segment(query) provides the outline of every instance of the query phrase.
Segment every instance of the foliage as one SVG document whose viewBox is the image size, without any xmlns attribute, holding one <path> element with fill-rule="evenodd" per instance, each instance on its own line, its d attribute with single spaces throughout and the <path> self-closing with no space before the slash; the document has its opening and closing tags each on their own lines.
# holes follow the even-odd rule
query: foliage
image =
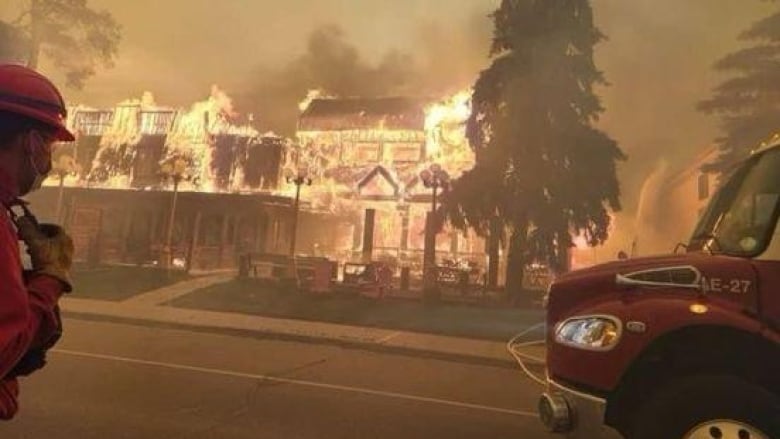
<svg viewBox="0 0 780 439">
<path fill-rule="evenodd" d="M 507 289 L 514 289 L 522 280 L 522 266 L 532 260 L 553 263 L 562 262 L 572 242 L 572 234 L 583 234 L 591 245 L 602 243 L 607 237 L 610 220 L 608 209 L 619 210 L 619 186 L 616 175 L 616 162 L 625 158 L 615 141 L 592 126 L 603 109 L 593 89 L 606 81 L 593 62 L 593 47 L 605 37 L 594 26 L 591 6 L 589 0 L 504 0 L 492 16 L 495 28 L 491 54 L 494 58 L 492 65 L 481 74 L 474 88 L 473 111 L 467 125 L 467 134 L 476 154 L 476 166 L 457 181 L 444 197 L 443 214 L 458 228 L 472 227 L 483 235 L 488 232 L 491 221 L 499 220 L 510 233 L 510 251 L 507 272 Z"/>
<path fill-rule="evenodd" d="M 116 148 L 104 148 L 99 151 L 95 162 L 96 166 L 91 171 L 87 179 L 92 182 L 104 182 L 109 180 L 110 178 L 122 175 L 130 175 L 133 165 L 135 157 L 134 147 L 124 144 Z"/>
<path fill-rule="evenodd" d="M 776 134 L 780 125 L 780 11 L 755 23 L 738 37 L 747 46 L 727 55 L 715 63 L 714 70 L 731 76 L 714 89 L 712 97 L 699 103 L 698 108 L 705 113 L 716 115 L 720 118 L 723 135 L 716 140 L 721 150 L 721 157 L 712 168 L 717 171 L 723 171 L 729 164 L 745 156 L 753 149 Z"/>
<path fill-rule="evenodd" d="M 121 28 L 109 12 L 92 10 L 85 0 L 28 0 L 25 9 L 14 23 L 25 36 L 29 44 L 28 59 L 28 66 L 37 69 L 41 54 L 45 55 L 56 68 L 64 72 L 69 86 L 82 88 L 86 79 L 94 75 L 99 66 L 112 67 L 118 51 L 118 47 L 121 37 Z"/>
</svg>

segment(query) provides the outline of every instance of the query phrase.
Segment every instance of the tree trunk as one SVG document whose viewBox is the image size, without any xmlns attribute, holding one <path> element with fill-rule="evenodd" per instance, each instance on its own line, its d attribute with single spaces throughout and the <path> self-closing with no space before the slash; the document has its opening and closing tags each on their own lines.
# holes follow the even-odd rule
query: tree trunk
<svg viewBox="0 0 780 439">
<path fill-rule="evenodd" d="M 559 234 L 558 244 L 557 247 L 557 268 L 558 274 L 563 274 L 569 272 L 571 268 L 570 252 L 571 248 L 568 244 L 565 244 L 562 237 L 564 236 L 563 233 L 569 233 L 565 231 L 560 233 Z"/>
<path fill-rule="evenodd" d="M 40 0 L 31 0 L 30 7 L 30 28 L 31 32 L 30 36 L 28 57 L 27 62 L 27 67 L 31 69 L 37 69 L 39 62 L 42 37 L 42 31 L 41 27 L 42 15 Z"/>
<path fill-rule="evenodd" d="M 500 261 L 500 249 L 502 225 L 498 218 L 492 218 L 490 226 L 490 230 L 488 238 L 488 258 L 487 281 L 487 288 L 490 290 L 496 290 L 498 286 L 499 269 Z"/>
<path fill-rule="evenodd" d="M 506 289 L 507 297 L 510 303 L 516 304 L 522 296 L 523 290 L 523 281 L 526 263 L 524 254 L 526 247 L 527 231 L 525 226 L 520 228 L 515 228 L 512 233 L 509 242 L 509 247 L 506 271 Z"/>
</svg>

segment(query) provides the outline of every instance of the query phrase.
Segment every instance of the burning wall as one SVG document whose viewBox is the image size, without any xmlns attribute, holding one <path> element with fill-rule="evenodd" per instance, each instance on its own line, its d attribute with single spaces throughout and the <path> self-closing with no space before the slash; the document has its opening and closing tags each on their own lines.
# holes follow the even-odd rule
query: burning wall
<svg viewBox="0 0 780 439">
<path fill-rule="evenodd" d="M 140 99 L 124 101 L 111 110 L 100 110 L 84 107 L 72 108 L 71 128 L 77 133 L 77 141 L 60 149 L 60 153 L 74 157 L 77 166 L 66 184 L 110 188 L 166 188 L 173 176 L 165 174 L 165 163 L 178 160 L 184 163 L 181 189 L 208 192 L 229 192 L 267 189 L 278 184 L 283 149 L 289 145 L 284 140 L 272 135 L 261 136 L 251 124 L 251 118 L 242 120 L 233 109 L 230 98 L 215 86 L 207 100 L 196 103 L 187 111 L 157 105 L 149 92 Z M 276 170 L 252 168 L 253 164 L 269 162 L 275 166 Z"/>
<path fill-rule="evenodd" d="M 70 127 L 77 135 L 77 141 L 57 147 L 55 169 L 46 186 L 60 185 L 59 191 L 51 187 L 36 195 L 37 206 L 51 208 L 50 216 L 70 226 L 80 258 L 110 262 L 132 262 L 143 263 L 159 261 L 161 249 L 170 244 L 174 259 L 195 267 L 231 266 L 235 260 L 234 253 L 241 251 L 283 251 L 289 238 L 291 199 L 270 193 L 278 188 L 281 168 L 291 149 L 291 141 L 270 134 L 262 135 L 251 126 L 252 118 L 242 119 L 233 111 L 229 98 L 215 87 L 209 98 L 185 110 L 157 105 L 148 92 L 141 99 L 125 101 L 108 110 L 80 107 L 71 109 Z M 170 189 L 174 187 L 180 191 L 175 210 Z"/>
</svg>

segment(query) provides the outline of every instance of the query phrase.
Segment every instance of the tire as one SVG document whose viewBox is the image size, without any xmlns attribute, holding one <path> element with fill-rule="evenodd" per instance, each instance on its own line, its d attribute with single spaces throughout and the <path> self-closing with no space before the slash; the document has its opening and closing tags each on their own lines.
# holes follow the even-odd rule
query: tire
<svg viewBox="0 0 780 439">
<path fill-rule="evenodd" d="M 627 437 L 631 439 L 760 439 L 780 439 L 780 400 L 777 396 L 762 388 L 737 377 L 719 375 L 689 377 L 675 381 L 664 387 L 640 408 L 632 432 Z M 755 433 L 746 435 L 750 431 Z"/>
</svg>

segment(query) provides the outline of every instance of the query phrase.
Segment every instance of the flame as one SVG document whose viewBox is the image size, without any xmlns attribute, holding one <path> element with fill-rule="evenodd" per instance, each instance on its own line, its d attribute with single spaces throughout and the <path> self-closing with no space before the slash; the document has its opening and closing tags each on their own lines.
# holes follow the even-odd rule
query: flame
<svg viewBox="0 0 780 439">
<path fill-rule="evenodd" d="M 362 167 L 367 162 L 356 155 L 368 152 L 355 150 L 356 157 L 342 156 L 339 146 L 344 142 L 354 144 L 392 144 L 391 148 L 377 148 L 384 154 L 367 161 L 383 165 L 404 194 L 409 174 L 435 163 L 448 172 L 453 179 L 474 164 L 474 157 L 465 135 L 465 124 L 471 112 L 471 90 L 464 90 L 433 103 L 425 108 L 425 122 L 419 129 L 385 129 L 381 125 L 373 129 L 311 132 L 298 133 L 299 148 L 288 143 L 285 150 L 281 184 L 272 194 L 293 197 L 296 192 L 296 184 L 283 182 L 285 176 L 305 172 L 314 182 L 299 189 L 303 208 L 340 214 L 357 213 L 365 207 L 364 202 L 356 202 L 352 197 L 357 189 L 356 182 L 330 176 L 335 167 Z M 110 126 L 104 130 L 97 162 L 133 160 L 140 141 L 151 134 L 165 136 L 163 151 L 158 170 L 161 175 L 187 177 L 180 180 L 179 189 L 209 192 L 246 190 L 243 186 L 244 169 L 232 168 L 228 186 L 215 175 L 215 160 L 223 160 L 217 147 L 232 147 L 230 136 L 245 139 L 259 138 L 261 134 L 247 123 L 239 123 L 231 98 L 215 85 L 207 98 L 183 110 L 157 105 L 151 93 L 145 93 L 141 98 L 120 102 L 113 111 Z M 400 231 L 400 214 L 395 205 L 380 204 L 376 207 L 383 212 L 377 223 L 381 246 L 398 247 Z M 114 166 L 95 187 L 130 188 L 133 169 L 120 169 Z M 427 206 L 410 206 L 412 211 L 409 243 L 411 248 L 417 248 L 422 235 L 418 236 L 424 222 L 424 212 Z M 314 99 L 328 97 L 320 90 L 311 90 L 298 108 L 304 112 Z"/>
<path fill-rule="evenodd" d="M 159 163 L 161 175 L 165 174 L 164 169 L 166 163 L 182 160 L 187 166 L 181 173 L 187 174 L 181 189 L 214 192 L 218 190 L 243 190 L 244 171 L 236 166 L 231 171 L 231 188 L 217 187 L 213 173 L 213 154 L 220 136 L 233 137 L 228 142 L 248 141 L 259 137 L 259 132 L 250 125 L 251 117 L 243 124 L 235 123 L 238 115 L 229 96 L 217 86 L 213 86 L 208 98 L 194 104 L 186 111 L 157 105 L 151 92 L 145 92 L 140 99 L 131 99 L 118 103 L 111 113 L 111 123 L 102 133 L 99 148 L 93 164 L 93 173 L 88 179 L 98 179 L 90 182 L 76 181 L 74 185 L 78 184 L 120 189 L 130 188 L 134 162 L 136 158 L 138 145 L 145 136 L 160 136 L 164 138 L 163 154 Z M 97 111 L 87 107 L 75 107 L 75 111 Z M 69 123 L 78 124 L 75 116 Z"/>
<path fill-rule="evenodd" d="M 230 132 L 229 118 L 235 117 L 232 100 L 222 91 L 217 86 L 213 86 L 210 95 L 206 100 L 193 104 L 188 112 L 179 114 L 166 140 L 166 155 L 162 162 L 173 160 L 184 160 L 188 165 L 179 175 L 186 173 L 189 177 L 184 188 L 189 189 L 199 186 L 203 191 L 214 192 L 216 188 L 211 164 L 213 160 L 212 135 Z"/>
<path fill-rule="evenodd" d="M 475 160 L 474 154 L 468 143 L 466 136 L 466 122 L 472 113 L 471 102 L 473 92 L 470 88 L 458 92 L 431 105 L 426 108 L 425 128 L 426 140 L 426 151 L 428 155 L 428 160 L 440 164 L 454 179 L 465 171 L 473 167 Z"/>
<path fill-rule="evenodd" d="M 311 104 L 315 99 L 326 98 L 328 97 L 324 91 L 320 89 L 312 89 L 307 92 L 307 96 L 297 105 L 301 113 L 305 112 Z"/>
<path fill-rule="evenodd" d="M 129 145 L 138 143 L 142 134 L 141 125 L 141 119 L 140 115 L 144 112 L 167 110 L 171 109 L 157 106 L 152 93 L 147 91 L 143 93 L 141 99 L 131 99 L 118 103 L 114 109 L 112 123 L 103 134 L 100 145 L 101 149 L 110 148 L 116 148 L 122 145 Z"/>
<path fill-rule="evenodd" d="M 452 178 L 456 178 L 474 165 L 475 158 L 465 135 L 465 124 L 471 113 L 472 90 L 466 89 L 426 106 L 424 124 L 417 129 L 386 129 L 381 126 L 371 129 L 351 129 L 327 131 L 298 131 L 299 148 L 288 159 L 284 172 L 292 175 L 303 169 L 314 181 L 314 186 L 303 189 L 301 197 L 314 205 L 332 205 L 341 199 L 338 195 L 353 194 L 357 188 L 337 183 L 325 177 L 328 170 L 337 167 L 358 168 L 375 165 L 382 165 L 400 187 L 402 193 L 406 192 L 406 182 L 398 176 L 399 166 L 406 167 L 410 166 L 420 168 L 412 171 L 413 176 L 434 164 L 441 166 Z M 358 149 L 341 150 L 344 143 L 370 145 L 365 152 L 383 154 L 375 157 L 363 157 Z M 303 113 L 314 99 L 324 98 L 322 90 L 311 90 L 299 107 Z M 285 185 L 277 192 L 281 195 L 294 196 L 295 185 Z M 345 204 L 357 210 L 360 204 L 352 201 Z M 384 144 L 385 148 L 370 149 L 373 144 Z M 394 145 L 392 149 L 387 147 L 388 143 Z"/>
</svg>

